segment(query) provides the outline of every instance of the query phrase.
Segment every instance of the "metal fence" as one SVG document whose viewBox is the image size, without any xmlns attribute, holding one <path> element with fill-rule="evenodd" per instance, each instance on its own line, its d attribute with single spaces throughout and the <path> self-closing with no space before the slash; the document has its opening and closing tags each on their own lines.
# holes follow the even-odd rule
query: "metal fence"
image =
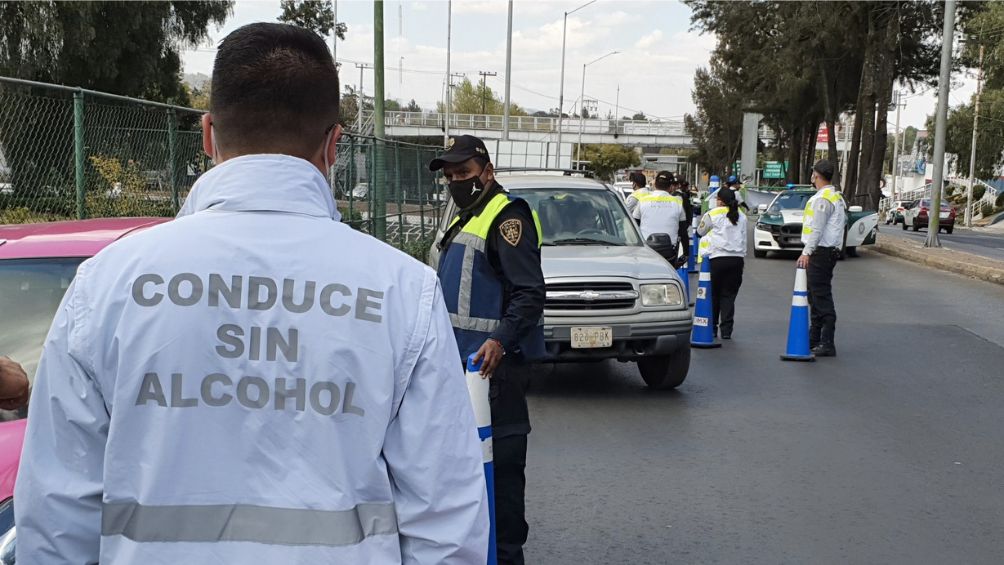
<svg viewBox="0 0 1004 565">
<path fill-rule="evenodd" d="M 168 105 L 87 90 L 0 77 L 0 224 L 116 216 L 170 216 L 176 213 L 197 178 L 213 165 L 202 149 L 201 110 Z M 438 176 L 428 171 L 427 165 L 439 148 L 349 134 L 340 142 L 338 158 L 328 177 L 346 223 L 402 248 L 412 247 L 416 252 L 428 243 L 440 217 L 442 194 Z"/>
</svg>

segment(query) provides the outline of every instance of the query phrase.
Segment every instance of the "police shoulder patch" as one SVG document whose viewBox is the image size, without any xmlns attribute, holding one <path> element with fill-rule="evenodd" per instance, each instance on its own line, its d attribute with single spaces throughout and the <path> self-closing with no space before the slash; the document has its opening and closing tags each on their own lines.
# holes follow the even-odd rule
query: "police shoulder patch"
<svg viewBox="0 0 1004 565">
<path fill-rule="evenodd" d="M 522 222 L 518 219 L 510 219 L 503 222 L 499 225 L 499 229 L 502 236 L 505 241 L 514 247 L 518 245 L 522 235 Z"/>
</svg>

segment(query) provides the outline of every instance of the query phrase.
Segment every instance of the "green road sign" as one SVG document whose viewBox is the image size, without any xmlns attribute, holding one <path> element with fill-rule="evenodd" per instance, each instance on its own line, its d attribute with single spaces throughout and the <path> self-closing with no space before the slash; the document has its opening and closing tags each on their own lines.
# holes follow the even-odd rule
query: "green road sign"
<svg viewBox="0 0 1004 565">
<path fill-rule="evenodd" d="M 786 168 L 784 163 L 776 161 L 769 161 L 765 163 L 763 170 L 763 179 L 781 179 L 785 178 L 785 172 Z"/>
</svg>

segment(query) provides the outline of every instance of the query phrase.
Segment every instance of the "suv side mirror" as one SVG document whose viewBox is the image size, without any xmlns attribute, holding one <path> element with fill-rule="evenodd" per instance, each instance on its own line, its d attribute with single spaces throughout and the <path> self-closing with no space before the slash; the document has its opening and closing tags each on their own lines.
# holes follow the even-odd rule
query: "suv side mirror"
<svg viewBox="0 0 1004 565">
<path fill-rule="evenodd" d="M 757 208 L 759 214 L 763 214 L 767 212 L 768 206 L 767 204 L 760 204 Z"/>
</svg>

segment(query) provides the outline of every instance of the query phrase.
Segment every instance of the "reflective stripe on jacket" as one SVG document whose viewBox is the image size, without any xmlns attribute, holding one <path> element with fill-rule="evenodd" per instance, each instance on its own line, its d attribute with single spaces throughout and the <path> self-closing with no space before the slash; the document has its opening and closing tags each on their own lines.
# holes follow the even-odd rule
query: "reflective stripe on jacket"
<svg viewBox="0 0 1004 565">
<path fill-rule="evenodd" d="M 505 313 L 503 301 L 505 282 L 494 269 L 488 257 L 488 238 L 495 220 L 504 209 L 518 199 L 502 192 L 494 196 L 477 215 L 470 218 L 453 238 L 441 255 L 438 271 L 446 303 L 462 359 L 477 351 L 499 326 L 500 321 Z M 520 340 L 519 350 L 528 358 L 534 358 L 543 353 L 544 347 L 542 325 L 538 324 L 532 333 Z M 539 218 L 533 213 L 538 245 L 542 242 L 543 237 Z M 451 228 L 460 221 L 459 215 L 450 223 Z"/>
</svg>

